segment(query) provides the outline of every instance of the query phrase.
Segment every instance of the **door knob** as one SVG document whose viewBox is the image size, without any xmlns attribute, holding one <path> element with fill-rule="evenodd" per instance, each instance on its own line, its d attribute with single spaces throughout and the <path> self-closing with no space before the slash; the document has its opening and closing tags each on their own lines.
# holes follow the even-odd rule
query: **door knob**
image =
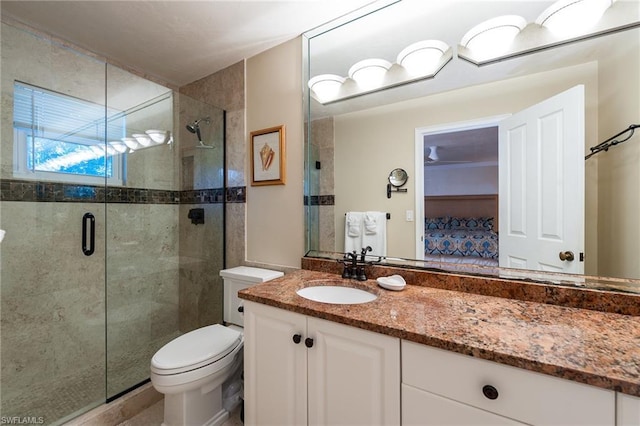
<svg viewBox="0 0 640 426">
<path fill-rule="evenodd" d="M 573 261 L 575 258 L 574 253 L 570 251 L 564 251 L 566 252 L 561 252 L 559 253 L 559 257 L 561 261 Z"/>
</svg>

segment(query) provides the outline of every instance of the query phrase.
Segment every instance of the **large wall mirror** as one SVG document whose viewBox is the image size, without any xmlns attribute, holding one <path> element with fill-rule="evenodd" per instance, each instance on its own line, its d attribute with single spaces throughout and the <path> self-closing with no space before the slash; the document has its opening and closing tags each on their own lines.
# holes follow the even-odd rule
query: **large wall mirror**
<svg viewBox="0 0 640 426">
<path fill-rule="evenodd" d="M 308 98 L 306 194 L 309 200 L 306 213 L 308 255 L 339 258 L 345 247 L 345 215 L 349 212 L 383 211 L 390 215 L 386 223 L 386 263 L 501 275 L 524 270 L 526 277 L 545 277 L 545 273 L 562 273 L 580 282 L 584 276 L 605 277 L 633 291 L 639 288 L 633 280 L 640 280 L 640 220 L 640 131 L 625 133 L 617 139 L 629 139 L 585 160 L 592 147 L 640 122 L 640 2 L 619 0 L 604 11 L 601 18 L 607 25 L 623 14 L 626 21 L 614 30 L 597 23 L 593 32 L 553 35 L 549 29 L 535 22 L 555 3 L 551 1 L 451 1 L 432 4 L 417 0 L 401 0 L 307 36 L 306 78 L 333 74 L 334 98 L 323 98 L 310 89 Z M 523 24 L 511 47 L 479 65 L 468 59 L 468 31 L 488 20 L 511 15 L 521 16 Z M 397 66 L 398 54 L 406 47 L 421 40 L 437 40 L 443 56 L 428 74 L 418 78 Z M 354 65 L 369 58 L 383 59 L 387 89 L 355 87 Z M 549 259 L 528 259 L 529 254 L 517 252 L 521 240 L 508 244 L 508 235 L 532 234 L 543 243 L 561 239 L 560 246 L 534 246 L 529 252 L 549 252 Z M 399 167 L 408 172 L 407 193 L 387 198 L 385 190 L 389 171 Z M 454 238 L 468 238 L 470 252 L 445 250 L 455 246 Z M 532 140 L 544 141 L 531 152 L 522 147 Z M 429 240 L 431 234 L 445 235 L 448 243 Z M 568 96 L 572 110 L 554 103 Z M 577 229 L 577 242 L 569 242 L 567 235 Z M 475 231 L 494 233 L 492 238 L 476 235 Z M 526 128 L 540 132 L 532 135 L 522 130 Z M 527 187 L 526 181 L 535 181 L 534 187 Z"/>
</svg>

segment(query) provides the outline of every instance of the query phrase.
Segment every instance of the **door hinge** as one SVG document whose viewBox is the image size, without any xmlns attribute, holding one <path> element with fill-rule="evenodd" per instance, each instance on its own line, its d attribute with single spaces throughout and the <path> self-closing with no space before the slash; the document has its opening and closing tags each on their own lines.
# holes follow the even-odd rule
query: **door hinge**
<svg viewBox="0 0 640 426">
<path fill-rule="evenodd" d="M 579 260 L 580 262 L 584 262 L 584 257 L 585 257 L 583 252 L 580 252 L 579 255 Z"/>
</svg>

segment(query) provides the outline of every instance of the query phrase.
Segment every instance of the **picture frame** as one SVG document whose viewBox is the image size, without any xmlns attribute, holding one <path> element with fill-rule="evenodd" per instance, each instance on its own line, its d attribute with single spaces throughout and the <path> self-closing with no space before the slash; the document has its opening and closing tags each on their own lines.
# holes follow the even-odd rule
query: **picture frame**
<svg viewBox="0 0 640 426">
<path fill-rule="evenodd" d="M 281 125 L 260 130 L 254 131 L 250 133 L 250 144 L 252 179 L 251 186 L 280 185 L 284 185 L 286 181 L 285 129 L 285 125 Z"/>
</svg>

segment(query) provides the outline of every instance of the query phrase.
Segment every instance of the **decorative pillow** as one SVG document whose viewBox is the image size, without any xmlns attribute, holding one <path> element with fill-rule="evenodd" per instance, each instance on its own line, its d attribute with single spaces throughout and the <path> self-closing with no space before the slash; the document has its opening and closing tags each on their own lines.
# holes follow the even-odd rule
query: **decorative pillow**
<svg viewBox="0 0 640 426">
<path fill-rule="evenodd" d="M 493 226 L 494 218 L 480 217 L 476 218 L 470 217 L 472 218 L 451 218 L 450 223 L 452 230 L 483 230 L 488 231 L 493 230 Z"/>
<path fill-rule="evenodd" d="M 436 230 L 449 229 L 450 217 L 437 217 L 435 218 L 425 218 L 425 230 Z"/>
</svg>

